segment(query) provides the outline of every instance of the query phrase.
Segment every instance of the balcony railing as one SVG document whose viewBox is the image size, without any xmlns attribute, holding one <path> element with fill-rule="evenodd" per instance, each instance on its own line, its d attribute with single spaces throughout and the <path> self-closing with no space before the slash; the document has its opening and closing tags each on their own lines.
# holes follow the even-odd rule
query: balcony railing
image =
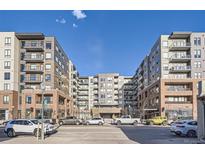
<svg viewBox="0 0 205 154">
<path fill-rule="evenodd" d="M 174 55 L 170 57 L 170 61 L 187 61 L 191 60 L 191 55 Z"/>
<path fill-rule="evenodd" d="M 170 68 L 170 72 L 187 72 L 191 71 L 191 66 L 175 66 Z"/>
<path fill-rule="evenodd" d="M 32 41 L 25 41 L 27 42 L 22 42 L 21 48 L 31 50 L 39 50 L 39 51 L 44 49 L 44 45 L 43 41 L 36 41 L 30 42 Z"/>
<path fill-rule="evenodd" d="M 191 43 L 185 42 L 181 43 L 183 42 L 177 43 L 179 42 L 174 42 L 171 46 L 170 44 L 170 48 L 169 46 L 170 50 L 174 51 L 172 50 L 186 50 L 190 49 L 191 45 Z"/>
<path fill-rule="evenodd" d="M 26 56 L 25 54 L 24 60 L 29 61 L 43 61 L 44 60 L 44 56 L 42 54 L 30 55 L 32 54 L 27 54 Z"/>
<path fill-rule="evenodd" d="M 167 91 L 191 91 L 191 88 L 187 88 L 179 87 L 169 87 L 168 86 Z"/>
<path fill-rule="evenodd" d="M 42 78 L 40 77 L 32 78 L 34 77 L 27 77 L 27 79 L 26 77 L 24 81 L 27 82 L 38 83 L 42 82 Z"/>
<path fill-rule="evenodd" d="M 43 72 L 43 67 L 42 66 L 30 67 L 32 66 L 27 66 L 25 70 L 27 72 Z"/>
</svg>

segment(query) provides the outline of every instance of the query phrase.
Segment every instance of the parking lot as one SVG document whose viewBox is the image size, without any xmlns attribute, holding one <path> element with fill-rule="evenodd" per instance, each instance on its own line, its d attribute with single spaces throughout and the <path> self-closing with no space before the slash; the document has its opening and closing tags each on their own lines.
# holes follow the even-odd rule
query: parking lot
<svg viewBox="0 0 205 154">
<path fill-rule="evenodd" d="M 96 126 L 85 126 L 65 125 L 57 128 L 57 133 L 49 136 L 43 141 L 38 141 L 35 137 L 27 135 L 18 136 L 13 138 L 7 138 L 3 132 L 3 127 L 0 127 L 0 144 L 36 144 L 40 143 L 63 144 L 194 144 L 198 143 L 197 138 L 178 137 L 170 133 L 168 126 L 130 126 L 116 126 L 112 125 Z"/>
</svg>

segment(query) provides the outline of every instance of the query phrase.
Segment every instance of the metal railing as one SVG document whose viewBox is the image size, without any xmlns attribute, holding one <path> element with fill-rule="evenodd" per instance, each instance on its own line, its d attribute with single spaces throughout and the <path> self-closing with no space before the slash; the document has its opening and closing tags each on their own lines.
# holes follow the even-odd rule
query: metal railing
<svg viewBox="0 0 205 154">
<path fill-rule="evenodd" d="M 170 70 L 175 71 L 180 71 L 187 70 L 191 70 L 191 66 L 174 66 L 170 68 Z"/>
<path fill-rule="evenodd" d="M 36 48 L 37 49 L 42 48 L 43 50 L 44 46 L 44 45 L 43 41 L 39 41 L 33 42 L 26 41 L 25 43 L 22 43 L 21 47 L 24 48 Z"/>
</svg>

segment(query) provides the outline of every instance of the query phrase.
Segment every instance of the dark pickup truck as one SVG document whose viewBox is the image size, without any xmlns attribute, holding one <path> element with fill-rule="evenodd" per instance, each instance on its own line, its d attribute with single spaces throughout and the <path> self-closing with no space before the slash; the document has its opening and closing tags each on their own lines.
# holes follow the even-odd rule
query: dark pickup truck
<svg viewBox="0 0 205 154">
<path fill-rule="evenodd" d="M 74 116 L 69 116 L 71 117 L 67 117 L 59 120 L 59 125 L 78 125 L 82 124 L 82 120 L 81 120 Z"/>
</svg>

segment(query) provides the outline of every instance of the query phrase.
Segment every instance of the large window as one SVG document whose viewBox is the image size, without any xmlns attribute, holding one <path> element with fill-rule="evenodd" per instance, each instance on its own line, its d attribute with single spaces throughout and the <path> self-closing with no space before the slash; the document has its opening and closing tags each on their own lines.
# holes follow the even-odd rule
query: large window
<svg viewBox="0 0 205 154">
<path fill-rule="evenodd" d="M 11 49 L 5 49 L 4 52 L 4 57 L 7 58 L 11 58 Z"/>
<path fill-rule="evenodd" d="M 46 59 L 51 59 L 52 57 L 51 53 L 46 53 Z"/>
<path fill-rule="evenodd" d="M 51 49 L 52 47 L 52 46 L 51 42 L 47 42 L 46 45 L 46 49 Z"/>
<path fill-rule="evenodd" d="M 3 96 L 3 102 L 4 104 L 8 104 L 9 102 L 9 96 L 5 95 L 7 96 Z"/>
<path fill-rule="evenodd" d="M 30 96 L 26 96 L 26 102 L 27 104 L 31 104 L 32 100 L 32 97 Z"/>
<path fill-rule="evenodd" d="M 201 68 L 201 62 L 200 61 L 196 61 L 195 63 L 194 61 L 194 67 L 197 68 Z"/>
<path fill-rule="evenodd" d="M 4 64 L 4 69 L 10 69 L 11 65 L 11 62 L 9 61 L 5 61 Z"/>
<path fill-rule="evenodd" d="M 194 78 L 202 78 L 202 73 L 200 72 L 195 72 L 194 74 Z"/>
<path fill-rule="evenodd" d="M 4 75 L 4 80 L 10 80 L 10 72 L 5 72 Z"/>
<path fill-rule="evenodd" d="M 46 74 L 45 77 L 45 81 L 51 81 L 51 74 Z"/>
<path fill-rule="evenodd" d="M 10 90 L 10 84 L 8 83 L 4 83 L 4 90 Z"/>
<path fill-rule="evenodd" d="M 11 37 L 5 37 L 5 45 L 11 45 Z"/>
<path fill-rule="evenodd" d="M 51 70 L 51 64 L 46 64 L 45 67 L 46 70 Z"/>
<path fill-rule="evenodd" d="M 194 58 L 201 58 L 201 50 L 200 49 L 196 49 L 195 51 L 194 49 Z"/>
<path fill-rule="evenodd" d="M 36 81 L 37 79 L 37 78 L 36 74 L 30 74 L 30 81 Z"/>
<path fill-rule="evenodd" d="M 201 38 L 199 37 L 195 37 L 194 40 L 194 45 L 201 45 Z"/>
</svg>

